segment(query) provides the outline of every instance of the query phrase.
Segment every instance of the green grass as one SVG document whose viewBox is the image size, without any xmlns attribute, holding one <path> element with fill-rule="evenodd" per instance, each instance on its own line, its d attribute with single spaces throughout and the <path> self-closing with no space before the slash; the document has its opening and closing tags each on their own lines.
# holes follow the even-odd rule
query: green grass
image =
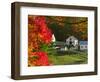
<svg viewBox="0 0 100 82">
<path fill-rule="evenodd" d="M 54 65 L 63 65 L 76 64 L 86 64 L 88 59 L 87 58 L 87 53 L 85 52 L 69 53 L 67 53 L 61 54 L 60 52 L 60 54 L 53 51 L 52 52 L 52 53 L 48 55 L 49 59 L 50 62 Z M 54 53 L 53 54 L 53 52 L 54 52 Z"/>
</svg>

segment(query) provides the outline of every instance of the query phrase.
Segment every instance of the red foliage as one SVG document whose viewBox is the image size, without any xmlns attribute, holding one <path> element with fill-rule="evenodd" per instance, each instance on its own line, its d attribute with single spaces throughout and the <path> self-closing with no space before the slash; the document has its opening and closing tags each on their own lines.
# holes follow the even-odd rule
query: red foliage
<svg viewBox="0 0 100 82">
<path fill-rule="evenodd" d="M 43 43 L 49 44 L 51 42 L 52 38 L 52 34 L 51 30 L 47 27 L 45 17 L 41 16 L 37 16 L 39 17 L 35 17 L 34 22 L 35 25 L 38 30 L 39 36 L 39 37 Z"/>
<path fill-rule="evenodd" d="M 29 58 L 30 56 L 31 58 L 32 59 L 28 58 L 30 59 L 28 61 L 30 66 L 35 66 L 33 65 L 38 66 L 43 66 L 50 65 L 49 62 L 48 57 L 46 52 L 42 51 L 41 50 L 40 46 L 42 45 L 40 44 L 45 44 L 49 45 L 51 43 L 52 39 L 52 34 L 51 30 L 47 27 L 46 22 L 46 20 L 44 16 L 29 16 L 28 22 L 29 20 L 28 25 L 29 23 L 29 27 L 28 30 L 29 28 L 28 35 L 28 40 L 29 44 L 28 42 L 29 51 L 28 49 Z M 32 51 L 33 50 L 35 51 Z"/>
<path fill-rule="evenodd" d="M 47 54 L 44 52 L 34 52 L 30 55 L 32 55 L 32 57 L 36 57 L 38 58 L 34 61 L 35 60 L 32 61 L 33 65 L 38 66 L 46 66 L 51 65 L 49 63 Z"/>
</svg>

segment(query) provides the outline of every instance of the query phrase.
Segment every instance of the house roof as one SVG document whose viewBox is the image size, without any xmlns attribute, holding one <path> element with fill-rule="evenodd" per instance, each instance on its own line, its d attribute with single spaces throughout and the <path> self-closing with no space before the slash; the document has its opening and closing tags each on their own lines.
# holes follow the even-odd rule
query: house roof
<svg viewBox="0 0 100 82">
<path fill-rule="evenodd" d="M 79 44 L 82 45 L 87 45 L 89 43 L 86 41 L 79 41 Z"/>
<path fill-rule="evenodd" d="M 67 39 L 67 40 L 71 39 L 78 40 L 77 38 L 73 36 L 69 36 Z"/>
</svg>

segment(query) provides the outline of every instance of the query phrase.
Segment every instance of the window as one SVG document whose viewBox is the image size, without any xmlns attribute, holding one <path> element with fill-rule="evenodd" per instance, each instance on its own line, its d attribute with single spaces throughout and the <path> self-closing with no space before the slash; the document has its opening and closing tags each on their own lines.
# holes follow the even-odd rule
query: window
<svg viewBox="0 0 100 82">
<path fill-rule="evenodd" d="M 83 46 L 79 46 L 82 48 L 83 48 Z"/>
</svg>

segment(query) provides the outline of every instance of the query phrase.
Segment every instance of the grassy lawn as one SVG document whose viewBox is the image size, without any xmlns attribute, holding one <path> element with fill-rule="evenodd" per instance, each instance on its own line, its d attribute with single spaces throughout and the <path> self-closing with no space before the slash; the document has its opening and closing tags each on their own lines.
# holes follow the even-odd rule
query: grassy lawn
<svg viewBox="0 0 100 82">
<path fill-rule="evenodd" d="M 49 61 L 54 65 L 63 65 L 76 64 L 86 64 L 88 59 L 87 58 L 87 53 L 85 52 L 81 52 L 77 51 L 77 53 L 72 53 L 74 52 L 70 53 L 66 53 L 68 52 L 63 53 L 59 53 L 55 52 L 50 54 L 51 55 L 47 55 L 49 56 Z"/>
</svg>

